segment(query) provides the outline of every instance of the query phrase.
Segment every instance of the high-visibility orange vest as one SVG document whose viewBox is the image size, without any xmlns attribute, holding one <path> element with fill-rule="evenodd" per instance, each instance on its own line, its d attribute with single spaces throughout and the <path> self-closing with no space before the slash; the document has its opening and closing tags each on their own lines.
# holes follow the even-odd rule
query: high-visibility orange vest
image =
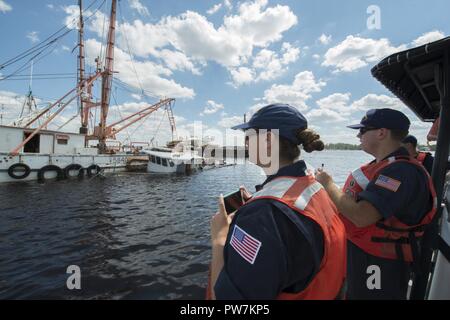
<svg viewBox="0 0 450 320">
<path fill-rule="evenodd" d="M 263 189 L 253 195 L 249 203 L 261 199 L 269 199 L 283 203 L 300 215 L 302 215 L 312 220 L 319 225 L 323 233 L 324 245 L 324 252 L 320 267 L 317 273 L 308 285 L 303 291 L 296 293 L 291 293 L 281 292 L 276 299 L 287 300 L 298 300 L 303 299 L 310 300 L 315 299 L 319 300 L 334 299 L 338 296 L 344 284 L 346 273 L 346 247 L 345 228 L 338 215 L 337 209 L 320 183 L 315 180 L 311 175 L 300 177 L 277 177 L 265 185 Z M 211 290 L 209 282 L 207 293 L 207 298 L 210 297 Z"/>
<path fill-rule="evenodd" d="M 367 253 L 375 256 L 388 259 L 401 260 L 411 262 L 417 260 L 417 253 L 418 240 L 422 237 L 425 226 L 430 223 L 437 210 L 437 199 L 435 190 L 430 176 L 423 166 L 417 161 L 406 156 L 399 156 L 386 159 L 377 163 L 373 162 L 365 165 L 356 170 L 351 173 L 346 182 L 343 189 L 345 193 L 351 196 L 356 200 L 359 193 L 366 189 L 369 182 L 377 179 L 381 170 L 394 163 L 401 162 L 406 162 L 417 166 L 427 175 L 429 190 L 433 200 L 433 204 L 431 209 L 423 218 L 419 224 L 411 226 L 403 223 L 395 217 L 380 220 L 376 223 L 366 227 L 361 228 L 354 225 L 351 221 L 341 214 L 341 218 L 346 226 L 347 239 Z"/>
</svg>

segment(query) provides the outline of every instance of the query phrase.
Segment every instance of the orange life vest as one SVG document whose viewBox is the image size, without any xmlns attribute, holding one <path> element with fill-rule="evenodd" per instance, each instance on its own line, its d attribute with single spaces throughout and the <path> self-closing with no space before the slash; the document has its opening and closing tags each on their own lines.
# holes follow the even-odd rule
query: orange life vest
<svg viewBox="0 0 450 320">
<path fill-rule="evenodd" d="M 318 272 L 303 291 L 296 293 L 291 293 L 281 292 L 276 299 L 285 300 L 318 300 L 335 299 L 339 294 L 344 284 L 346 272 L 346 249 L 345 228 L 338 215 L 337 209 L 320 183 L 319 183 L 311 176 L 304 176 L 302 177 L 277 177 L 265 185 L 263 189 L 254 194 L 250 202 L 260 199 L 269 199 L 283 203 L 296 212 L 312 220 L 318 224 L 323 232 L 324 246 L 324 254 Z M 207 298 L 210 297 L 210 282 L 207 291 Z"/>
<path fill-rule="evenodd" d="M 381 170 L 394 163 L 401 162 L 406 162 L 417 166 L 427 175 L 429 190 L 433 200 L 433 204 L 431 209 L 417 225 L 410 226 L 403 223 L 395 217 L 380 220 L 376 223 L 366 227 L 361 228 L 356 226 L 348 219 L 344 215 L 340 215 L 345 225 L 348 239 L 354 244 L 367 253 L 379 257 L 389 259 L 402 260 L 410 262 L 417 261 L 418 249 L 418 241 L 422 236 L 426 225 L 430 223 L 437 210 L 437 202 L 436 193 L 430 176 L 423 166 L 417 161 L 406 156 L 399 156 L 386 159 L 377 163 L 373 162 L 365 165 L 351 173 L 346 182 L 343 189 L 345 193 L 351 196 L 356 200 L 358 194 L 364 190 L 370 182 L 377 179 Z"/>
</svg>

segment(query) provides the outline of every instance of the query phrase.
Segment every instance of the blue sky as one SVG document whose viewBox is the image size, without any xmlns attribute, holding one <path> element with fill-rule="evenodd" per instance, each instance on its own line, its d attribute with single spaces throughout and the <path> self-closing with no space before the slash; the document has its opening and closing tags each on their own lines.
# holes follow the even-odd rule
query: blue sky
<svg viewBox="0 0 450 320">
<path fill-rule="evenodd" d="M 387 55 L 450 35 L 447 13 L 450 9 L 450 3 L 445 0 L 422 1 L 416 0 L 375 1 L 355 0 L 277 1 L 260 0 L 246 1 L 186 1 L 121 0 L 118 7 L 117 43 L 115 54 L 116 77 L 128 85 L 151 92 L 153 97 L 139 97 L 139 89 L 133 94 L 118 87 L 114 89 L 109 118 L 111 122 L 163 97 L 176 97 L 175 111 L 178 136 L 188 136 L 201 120 L 202 135 L 214 136 L 218 144 L 229 144 L 236 135 L 230 135 L 227 128 L 242 121 L 244 112 L 249 116 L 262 106 L 274 102 L 287 102 L 298 108 L 308 118 L 310 126 L 317 130 L 326 142 L 358 143 L 354 131 L 344 128 L 348 123 L 358 122 L 367 109 L 389 107 L 405 111 L 412 121 L 412 131 L 423 143 L 430 125 L 422 123 L 370 75 L 370 68 Z M 77 33 L 72 22 L 76 17 L 76 1 L 24 1 L 0 0 L 0 36 L 3 44 L 0 53 L 0 64 L 33 46 L 67 24 L 73 30 L 57 42 L 42 60 L 34 59 L 32 90 L 40 107 L 55 100 L 74 87 L 77 50 L 73 51 L 77 41 Z M 93 70 L 95 57 L 102 47 L 103 29 L 110 9 L 110 1 L 96 0 L 84 0 L 84 7 L 92 6 L 86 13 L 86 33 L 87 69 Z M 7 124 L 21 112 L 24 95 L 28 92 L 29 81 L 26 76 L 18 80 L 0 80 L 0 110 L 3 124 Z M 169 124 L 162 110 L 151 115 L 147 120 L 129 128 L 119 136 L 119 140 L 147 141 L 153 138 L 162 143 L 169 139 Z M 77 105 L 72 103 L 49 129 L 57 127 L 77 113 Z M 24 60 L 0 70 L 1 76 L 8 76 L 28 60 Z M 66 73 L 65 79 L 38 79 L 40 74 Z M 76 117 L 63 130 L 76 132 L 80 122 Z M 372 23 L 375 11 L 379 9 L 379 29 L 367 24 L 368 18 Z M 31 68 L 27 67 L 20 74 L 29 74 Z M 225 132 L 229 133 L 226 139 L 221 137 Z"/>
</svg>

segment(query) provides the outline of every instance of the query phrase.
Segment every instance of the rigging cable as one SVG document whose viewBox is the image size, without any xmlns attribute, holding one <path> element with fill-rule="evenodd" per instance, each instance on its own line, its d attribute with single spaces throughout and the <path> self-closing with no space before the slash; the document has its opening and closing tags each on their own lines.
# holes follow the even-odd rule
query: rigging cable
<svg viewBox="0 0 450 320">
<path fill-rule="evenodd" d="M 23 53 L 9 60 L 0 66 L 0 70 L 7 66 L 19 61 L 32 54 L 38 50 L 41 50 L 29 59 L 20 67 L 10 74 L 4 77 L 0 78 L 0 81 L 3 81 L 13 76 L 27 68 L 28 63 L 34 60 L 38 56 L 48 49 L 53 45 L 55 47 L 52 49 L 42 57 L 39 58 L 36 62 L 40 61 L 44 57 L 53 52 L 56 48 L 57 42 L 62 38 L 69 33 L 75 29 L 69 29 L 66 24 L 65 26 L 39 44 L 29 49 Z M 61 35 L 53 39 L 47 43 L 43 43 L 54 35 L 64 29 L 68 29 L 68 30 Z M 103 5 L 107 0 L 103 0 L 102 4 L 85 20 L 88 21 Z M 98 1 L 99 0 L 95 0 L 94 3 Z"/>
<path fill-rule="evenodd" d="M 114 92 L 111 90 L 112 95 L 113 99 L 116 104 L 117 108 L 115 109 L 117 110 L 119 114 L 119 117 L 122 121 L 123 119 L 120 109 L 119 104 L 118 104 L 116 99 L 115 96 Z M 131 139 L 128 129 L 128 127 L 124 129 L 126 129 L 126 134 L 127 134 L 130 141 L 131 143 Z"/>
<path fill-rule="evenodd" d="M 122 89 L 131 93 L 140 93 L 141 96 L 142 94 L 143 93 L 139 91 L 139 88 L 137 88 L 124 82 L 117 78 L 114 78 L 113 80 L 118 87 L 122 88 Z M 153 98 L 158 98 L 158 96 L 151 92 L 146 90 L 143 90 L 145 96 Z"/>
<path fill-rule="evenodd" d="M 40 42 L 23 52 L 8 60 L 1 64 L 0 65 L 0 70 L 22 59 L 36 51 L 44 47 L 48 46 L 75 29 L 68 28 L 68 25 L 64 25 L 64 26 Z M 82 11 L 88 11 L 98 0 L 94 0 L 89 7 Z M 66 29 L 69 29 L 65 32 L 61 36 L 57 36 L 60 32 L 64 31 Z M 77 18 L 74 18 L 69 24 L 75 22 Z M 92 15 L 85 19 L 88 20 Z M 94 13 L 98 12 L 98 7 L 97 9 Z M 51 39 L 56 36 L 57 35 L 56 39 Z"/>
<path fill-rule="evenodd" d="M 124 32 L 123 33 L 127 47 L 128 53 L 130 57 L 130 61 L 132 66 L 132 68 L 136 76 L 137 82 L 138 80 L 139 88 L 141 89 L 141 93 L 145 98 L 144 91 L 144 90 L 140 79 L 134 64 L 134 58 L 131 52 L 131 51 L 128 39 L 127 34 L 128 33 Z M 119 15 L 120 19 L 122 22 L 122 27 L 125 23 L 124 22 L 124 17 L 123 19 L 121 4 L 119 0 Z"/>
<path fill-rule="evenodd" d="M 99 58 L 99 62 L 101 62 L 101 65 L 104 65 L 105 61 L 104 60 L 106 57 L 106 46 L 104 49 L 104 45 L 106 37 L 105 27 L 106 23 L 106 15 L 104 15 L 103 18 L 102 28 L 101 45 Z"/>
<path fill-rule="evenodd" d="M 157 134 L 159 130 L 163 120 L 165 116 L 165 114 L 167 111 L 167 107 L 166 107 L 164 112 L 163 113 L 159 124 L 151 140 L 152 142 L 157 136 Z"/>
</svg>

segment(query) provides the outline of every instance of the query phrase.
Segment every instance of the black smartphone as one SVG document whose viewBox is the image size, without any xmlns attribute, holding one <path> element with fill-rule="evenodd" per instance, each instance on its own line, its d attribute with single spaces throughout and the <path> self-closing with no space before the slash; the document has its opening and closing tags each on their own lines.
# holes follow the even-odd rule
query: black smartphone
<svg viewBox="0 0 450 320">
<path fill-rule="evenodd" d="M 224 199 L 225 207 L 227 214 L 231 214 L 232 213 L 241 207 L 244 203 L 243 199 L 241 195 L 241 192 L 238 188 L 238 190 L 225 195 L 224 194 Z"/>
</svg>

